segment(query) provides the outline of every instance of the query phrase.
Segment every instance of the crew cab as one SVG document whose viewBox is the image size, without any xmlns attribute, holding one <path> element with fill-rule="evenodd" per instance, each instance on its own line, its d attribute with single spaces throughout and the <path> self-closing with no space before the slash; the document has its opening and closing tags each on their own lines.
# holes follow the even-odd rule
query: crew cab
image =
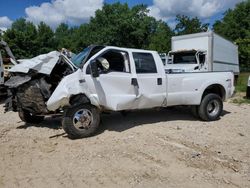
<svg viewBox="0 0 250 188">
<path fill-rule="evenodd" d="M 63 128 L 71 138 L 81 138 L 93 135 L 97 129 L 100 123 L 100 113 L 107 111 L 126 111 L 160 107 L 167 107 L 181 105 L 191 106 L 194 114 L 203 121 L 213 121 L 220 118 L 223 108 L 223 101 L 231 97 L 234 91 L 234 74 L 230 72 L 176 72 L 166 71 L 159 54 L 155 51 L 114 47 L 112 46 L 106 46 L 90 58 L 75 72 L 64 77 L 60 82 L 46 103 L 48 111 L 64 110 L 62 124 Z"/>
</svg>

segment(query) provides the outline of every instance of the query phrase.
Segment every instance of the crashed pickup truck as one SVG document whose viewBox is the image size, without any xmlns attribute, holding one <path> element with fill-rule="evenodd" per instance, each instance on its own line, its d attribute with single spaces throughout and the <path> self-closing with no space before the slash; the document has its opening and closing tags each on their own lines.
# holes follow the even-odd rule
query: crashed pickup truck
<svg viewBox="0 0 250 188">
<path fill-rule="evenodd" d="M 70 138 L 81 138 L 93 135 L 99 126 L 100 122 L 100 113 L 110 111 L 117 111 L 124 112 L 134 110 L 161 107 L 167 107 L 181 105 L 191 106 L 193 113 L 202 120 L 207 121 L 213 121 L 219 119 L 223 109 L 223 101 L 231 97 L 234 91 L 234 76 L 232 72 L 218 72 L 192 73 L 186 72 L 182 73 L 166 71 L 159 55 L 156 51 L 151 51 L 136 49 L 122 48 L 110 46 L 106 46 L 101 48 L 85 61 L 81 62 L 79 68 L 66 76 L 55 81 L 59 84 L 51 84 L 49 80 L 44 79 L 30 81 L 37 83 L 32 85 L 23 85 L 23 87 L 19 87 L 20 94 L 12 92 L 15 99 L 15 110 L 25 117 L 20 117 L 25 121 L 43 117 L 45 115 L 63 112 L 62 123 L 63 128 Z M 27 104 L 39 103 L 37 98 L 29 98 L 26 104 L 20 103 L 23 97 L 24 89 L 28 93 L 34 90 L 45 98 L 38 111 L 34 108 L 29 108 Z M 47 83 L 48 87 L 43 87 L 44 83 Z M 30 80 L 25 75 L 23 79 Z"/>
</svg>

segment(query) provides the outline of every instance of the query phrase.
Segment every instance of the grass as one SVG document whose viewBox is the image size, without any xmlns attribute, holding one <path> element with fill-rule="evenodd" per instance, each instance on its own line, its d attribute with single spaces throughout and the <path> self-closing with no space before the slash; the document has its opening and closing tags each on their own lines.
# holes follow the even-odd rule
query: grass
<svg viewBox="0 0 250 188">
<path fill-rule="evenodd" d="M 234 98 L 232 101 L 232 102 L 240 105 L 243 104 L 250 104 L 250 99 L 247 99 L 243 97 L 244 98 Z"/>
<path fill-rule="evenodd" d="M 249 72 L 243 72 L 245 73 L 240 73 L 236 86 L 236 95 L 232 98 L 231 102 L 241 105 L 242 104 L 250 104 L 250 99 L 247 99 L 246 96 L 246 92 L 248 80 L 248 78 L 250 74 Z"/>
<path fill-rule="evenodd" d="M 238 80 L 236 86 L 236 92 L 246 92 L 247 85 L 248 79 L 248 78 L 250 74 L 248 71 L 248 73 L 244 72 L 245 73 L 240 73 L 239 78 L 238 76 Z"/>
</svg>

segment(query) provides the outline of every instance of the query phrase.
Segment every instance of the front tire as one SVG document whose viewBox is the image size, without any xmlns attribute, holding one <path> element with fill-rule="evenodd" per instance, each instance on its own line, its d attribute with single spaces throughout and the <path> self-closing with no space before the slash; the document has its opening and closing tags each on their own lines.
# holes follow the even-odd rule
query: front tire
<svg viewBox="0 0 250 188">
<path fill-rule="evenodd" d="M 33 115 L 29 112 L 25 111 L 21 111 L 18 113 L 21 120 L 27 123 L 32 123 L 37 124 L 43 121 L 44 120 L 44 116 L 39 116 Z"/>
<path fill-rule="evenodd" d="M 75 106 L 74 106 L 65 110 L 65 114 L 62 121 L 62 126 L 64 130 L 68 135 L 69 138 L 75 139 L 88 137 L 94 134 L 99 126 L 100 122 L 100 113 L 98 109 L 94 106 L 89 104 L 83 104 Z"/>
<path fill-rule="evenodd" d="M 191 108 L 191 112 L 194 118 L 195 118 L 199 119 L 200 117 L 199 116 L 198 109 L 199 111 L 199 106 L 194 105 L 194 106 L 189 107 Z"/>
<path fill-rule="evenodd" d="M 218 120 L 223 110 L 223 103 L 221 97 L 216 94 L 210 93 L 211 94 L 207 94 L 202 100 L 200 105 L 198 109 L 198 113 L 200 118 L 205 121 L 213 121 Z"/>
</svg>

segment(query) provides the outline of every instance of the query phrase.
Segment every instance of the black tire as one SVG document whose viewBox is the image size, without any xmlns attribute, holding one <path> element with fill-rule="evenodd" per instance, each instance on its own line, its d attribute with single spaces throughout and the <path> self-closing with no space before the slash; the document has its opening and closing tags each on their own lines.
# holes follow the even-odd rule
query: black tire
<svg viewBox="0 0 250 188">
<path fill-rule="evenodd" d="M 205 121 L 213 121 L 218 120 L 223 110 L 223 103 L 221 97 L 216 94 L 211 93 L 204 96 L 198 109 L 198 113 L 200 118 Z"/>
<path fill-rule="evenodd" d="M 30 113 L 26 111 L 20 111 L 19 114 L 20 119 L 25 122 L 28 123 L 32 123 L 37 124 L 43 121 L 44 120 L 44 116 L 39 116 L 33 115 Z"/>
<path fill-rule="evenodd" d="M 191 112 L 194 118 L 200 119 L 199 112 L 198 114 L 199 106 L 191 106 L 190 109 L 191 107 Z"/>
<path fill-rule="evenodd" d="M 98 109 L 94 106 L 89 104 L 82 104 L 66 109 L 65 110 L 64 116 L 62 122 L 62 126 L 64 130 L 68 135 L 69 138 L 74 139 L 83 138 L 91 136 L 95 133 L 99 126 L 100 122 L 100 113 Z M 78 118 L 84 118 L 82 122 L 78 121 Z M 81 114 L 85 114 L 84 116 Z"/>
</svg>

